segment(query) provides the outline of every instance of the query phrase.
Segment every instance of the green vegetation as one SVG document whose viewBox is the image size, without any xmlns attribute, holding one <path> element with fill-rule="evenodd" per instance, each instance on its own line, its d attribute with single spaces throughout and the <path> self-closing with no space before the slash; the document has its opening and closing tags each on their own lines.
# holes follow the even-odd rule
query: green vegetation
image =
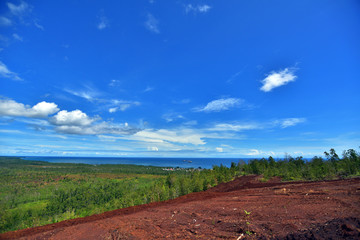
<svg viewBox="0 0 360 240">
<path fill-rule="evenodd" d="M 244 174 L 252 174 L 263 175 L 263 179 L 265 180 L 275 176 L 281 177 L 283 181 L 302 180 L 317 180 L 332 179 L 355 176 L 360 176 L 360 154 L 353 149 L 349 149 L 343 153 L 343 158 L 339 158 L 334 149 L 330 149 L 330 152 L 324 152 L 326 160 L 320 157 L 315 156 L 310 161 L 306 161 L 301 157 L 292 158 L 291 156 L 286 156 L 286 158 L 281 160 L 275 161 L 271 156 L 267 159 L 256 159 L 252 160 L 247 164 L 239 164 L 239 170 Z"/>
<path fill-rule="evenodd" d="M 325 152 L 326 161 L 320 157 L 315 157 L 310 161 L 306 161 L 301 157 L 293 158 L 289 156 L 282 160 L 275 161 L 271 156 L 267 159 L 251 160 L 247 164 L 243 161 L 232 163 L 230 168 L 223 166 L 215 166 L 211 169 L 176 169 L 176 171 L 166 171 L 160 167 L 156 167 L 129 165 L 101 165 L 50 163 L 37 161 L 28 161 L 13 157 L 0 157 L 0 232 L 3 232 L 52 223 L 68 219 L 87 216 L 105 211 L 158 201 L 172 199 L 193 192 L 203 191 L 220 183 L 231 181 L 235 176 L 251 174 L 262 174 L 264 181 L 274 176 L 279 176 L 286 180 L 309 180 L 332 179 L 340 177 L 360 176 L 360 154 L 352 149 L 345 151 L 341 159 L 332 148 L 329 153 Z"/>
</svg>

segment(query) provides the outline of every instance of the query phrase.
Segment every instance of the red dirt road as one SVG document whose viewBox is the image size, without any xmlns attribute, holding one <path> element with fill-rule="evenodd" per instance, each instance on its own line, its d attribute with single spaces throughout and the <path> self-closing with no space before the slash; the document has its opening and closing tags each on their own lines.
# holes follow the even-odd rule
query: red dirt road
<svg viewBox="0 0 360 240">
<path fill-rule="evenodd" d="M 360 239 L 360 178 L 341 180 L 314 182 L 280 182 L 278 178 L 263 184 L 257 180 L 257 176 L 243 176 L 229 183 L 219 185 L 205 192 L 194 193 L 172 200 L 116 210 L 83 218 L 70 220 L 40 227 L 5 233 L 0 235 L 0 239 L 235 239 L 330 239 Z M 251 213 L 246 214 L 244 210 Z"/>
</svg>

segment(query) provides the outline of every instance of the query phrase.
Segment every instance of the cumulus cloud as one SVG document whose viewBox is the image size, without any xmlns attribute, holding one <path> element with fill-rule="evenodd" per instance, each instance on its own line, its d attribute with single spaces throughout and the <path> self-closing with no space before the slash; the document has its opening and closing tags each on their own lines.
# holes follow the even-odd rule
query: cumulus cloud
<svg viewBox="0 0 360 240">
<path fill-rule="evenodd" d="M 57 125 L 76 126 L 87 126 L 97 120 L 97 118 L 90 118 L 87 114 L 82 112 L 83 111 L 77 110 L 71 111 L 69 112 L 65 110 L 63 110 L 54 115 L 50 120 L 51 123 Z"/>
<path fill-rule="evenodd" d="M 156 33 L 160 33 L 159 26 L 158 28 L 159 22 L 153 15 L 149 13 L 147 16 L 147 19 L 145 23 L 145 27 L 150 31 Z"/>
<path fill-rule="evenodd" d="M 285 119 L 276 121 L 277 124 L 280 124 L 281 128 L 285 128 L 297 125 L 297 124 L 305 122 L 307 120 L 304 118 L 289 118 Z"/>
<path fill-rule="evenodd" d="M 20 78 L 17 73 L 15 73 L 9 70 L 5 64 L 4 63 L 0 61 L 0 76 L 4 78 L 8 78 L 16 81 L 22 81 L 24 80 Z"/>
<path fill-rule="evenodd" d="M 269 74 L 268 74 L 266 78 L 261 81 L 263 85 L 260 89 L 260 90 L 265 92 L 269 92 L 273 89 L 289 83 L 289 82 L 296 81 L 294 80 L 298 77 L 294 75 L 294 70 L 287 68 L 285 68 L 285 69 L 278 72 L 272 72 Z"/>
<path fill-rule="evenodd" d="M 185 7 L 186 14 L 187 13 L 191 12 L 195 13 L 199 12 L 201 13 L 205 13 L 209 11 L 212 7 L 208 5 L 205 4 L 201 5 L 197 5 L 195 6 L 191 4 L 187 4 Z"/>
<path fill-rule="evenodd" d="M 32 118 L 44 118 L 59 111 L 59 109 L 55 103 L 49 103 L 44 101 L 37 104 L 32 107 L 21 103 L 17 103 L 16 101 L 10 100 L 6 100 L 0 99 L 0 115 L 5 116 L 31 117 Z"/>
<path fill-rule="evenodd" d="M 237 98 L 227 98 L 225 99 L 220 99 L 209 102 L 205 107 L 198 108 L 194 109 L 195 111 L 200 112 L 218 112 L 228 110 L 231 108 L 240 107 L 244 102 L 244 100 Z"/>
</svg>

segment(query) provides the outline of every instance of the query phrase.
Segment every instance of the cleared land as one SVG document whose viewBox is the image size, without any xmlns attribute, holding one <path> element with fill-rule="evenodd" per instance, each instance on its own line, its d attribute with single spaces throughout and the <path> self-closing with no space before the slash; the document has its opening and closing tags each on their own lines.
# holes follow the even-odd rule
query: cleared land
<svg viewBox="0 0 360 240">
<path fill-rule="evenodd" d="M 316 239 L 360 239 L 360 178 L 327 181 L 309 182 L 280 182 L 279 178 L 275 178 L 265 183 L 259 182 L 257 176 L 243 176 L 231 182 L 221 184 L 204 192 L 193 193 L 171 200 L 121 209 L 83 218 L 74 219 L 44 226 L 0 234 L 0 239 L 260 239 L 301 239 L 314 237 Z"/>
</svg>

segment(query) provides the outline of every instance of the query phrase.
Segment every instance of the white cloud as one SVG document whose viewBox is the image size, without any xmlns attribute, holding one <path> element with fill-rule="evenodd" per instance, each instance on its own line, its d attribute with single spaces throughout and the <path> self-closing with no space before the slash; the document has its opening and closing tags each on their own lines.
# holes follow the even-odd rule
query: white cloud
<svg viewBox="0 0 360 240">
<path fill-rule="evenodd" d="M 143 92 L 149 92 L 154 90 L 156 88 L 148 86 Z"/>
<path fill-rule="evenodd" d="M 279 87 L 293 81 L 298 77 L 294 75 L 294 71 L 293 69 L 285 68 L 284 70 L 277 72 L 272 72 L 269 74 L 268 74 L 266 78 L 261 81 L 263 85 L 260 89 L 261 91 L 268 92 L 275 88 Z"/>
<path fill-rule="evenodd" d="M 14 32 L 13 37 L 14 39 L 19 41 L 23 41 L 23 38 L 17 34 L 15 33 Z"/>
<path fill-rule="evenodd" d="M 195 111 L 200 112 L 218 112 L 226 110 L 229 110 L 230 108 L 239 107 L 244 103 L 244 100 L 237 98 L 228 98 L 224 99 L 220 99 L 209 102 L 205 107 L 198 108 L 194 109 Z"/>
<path fill-rule="evenodd" d="M 51 123 L 56 125 L 75 126 L 86 126 L 90 125 L 95 121 L 99 119 L 97 118 L 91 118 L 85 113 L 79 110 L 75 110 L 70 112 L 63 110 L 54 115 L 50 120 Z"/>
<path fill-rule="evenodd" d="M 35 28 L 36 27 L 39 29 L 44 31 L 44 27 L 41 25 L 36 21 L 34 21 Z"/>
<path fill-rule="evenodd" d="M 256 149 L 250 149 L 250 152 L 249 152 L 244 155 L 253 156 L 260 155 L 261 153 L 262 152 Z"/>
<path fill-rule="evenodd" d="M 216 147 L 216 151 L 219 152 L 223 152 L 223 148 L 220 147 Z"/>
<path fill-rule="evenodd" d="M 131 107 L 135 106 L 139 106 L 140 104 L 141 103 L 137 101 L 133 101 L 117 100 L 111 100 L 111 107 L 109 108 L 109 112 L 112 113 L 119 111 L 124 111 L 130 108 Z"/>
<path fill-rule="evenodd" d="M 2 62 L 0 60 L 0 76 L 6 78 L 7 78 L 18 81 L 22 81 L 24 80 L 20 78 L 17 73 L 15 73 L 9 70 L 6 65 Z"/>
<path fill-rule="evenodd" d="M 121 85 L 121 81 L 119 80 L 112 79 L 109 84 L 109 86 L 114 87 L 116 87 Z"/>
<path fill-rule="evenodd" d="M 138 140 L 149 142 L 163 142 L 165 141 L 175 143 L 191 144 L 196 145 L 202 145 L 206 143 L 200 138 L 204 137 L 203 135 L 196 132 L 190 129 L 167 130 L 165 129 L 156 130 L 150 129 L 146 129 L 136 133 L 134 136 L 139 137 Z"/>
<path fill-rule="evenodd" d="M 12 25 L 12 21 L 9 19 L 5 17 L 1 16 L 0 17 L 0 26 L 11 26 Z"/>
<path fill-rule="evenodd" d="M 95 100 L 98 95 L 100 95 L 101 94 L 97 91 L 88 86 L 86 86 L 86 90 L 75 91 L 75 90 L 68 89 L 64 89 L 64 91 L 73 95 L 79 97 L 83 98 L 91 102 Z"/>
<path fill-rule="evenodd" d="M 108 19 L 104 16 L 103 15 L 99 17 L 99 21 L 100 20 L 98 24 L 97 23 L 97 28 L 100 30 L 102 30 L 108 27 L 109 26 L 108 23 Z"/>
<path fill-rule="evenodd" d="M 122 124 L 118 124 L 107 122 L 101 122 L 97 124 L 85 125 L 60 125 L 55 127 L 55 130 L 60 133 L 72 134 L 79 135 L 100 135 L 104 134 L 125 135 L 132 135 L 139 131 L 139 129 L 130 126 L 126 123 Z"/>
<path fill-rule="evenodd" d="M 182 114 L 174 113 L 166 113 L 168 114 L 163 114 L 162 118 L 166 120 L 168 122 L 172 122 L 178 119 L 184 119 L 184 116 L 180 115 Z"/>
<path fill-rule="evenodd" d="M 244 124 L 237 124 L 223 123 L 219 123 L 221 124 L 216 124 L 214 127 L 210 128 L 209 129 L 209 130 L 214 131 L 233 131 L 237 132 L 247 130 L 258 129 L 263 128 L 259 125 L 254 123 Z"/>
<path fill-rule="evenodd" d="M 18 5 L 16 5 L 12 3 L 8 2 L 7 5 L 10 11 L 13 15 L 21 17 L 24 14 L 29 11 L 31 11 L 31 6 L 25 2 L 24 1 L 20 1 L 22 2 Z"/>
<path fill-rule="evenodd" d="M 150 151 L 159 151 L 158 147 L 148 147 L 147 149 Z"/>
<path fill-rule="evenodd" d="M 289 118 L 285 119 L 276 121 L 277 124 L 281 124 L 279 125 L 283 128 L 285 128 L 297 125 L 297 124 L 305 122 L 307 120 L 304 118 Z"/>
<path fill-rule="evenodd" d="M 195 13 L 199 12 L 201 13 L 205 13 L 209 11 L 212 7 L 208 5 L 205 4 L 201 5 L 194 6 L 191 4 L 187 4 L 185 7 L 186 14 L 187 13 L 191 12 Z"/>
<path fill-rule="evenodd" d="M 158 28 L 159 22 L 153 15 L 149 13 L 147 16 L 147 19 L 145 23 L 145 27 L 150 31 L 156 33 L 160 33 L 159 26 Z"/>
<path fill-rule="evenodd" d="M 25 117 L 40 118 L 44 118 L 59 111 L 59 109 L 55 103 L 49 103 L 44 101 L 37 104 L 32 107 L 25 105 L 21 103 L 18 103 L 12 100 L 1 100 L 0 98 L 0 115 L 5 116 L 14 116 Z"/>
</svg>

